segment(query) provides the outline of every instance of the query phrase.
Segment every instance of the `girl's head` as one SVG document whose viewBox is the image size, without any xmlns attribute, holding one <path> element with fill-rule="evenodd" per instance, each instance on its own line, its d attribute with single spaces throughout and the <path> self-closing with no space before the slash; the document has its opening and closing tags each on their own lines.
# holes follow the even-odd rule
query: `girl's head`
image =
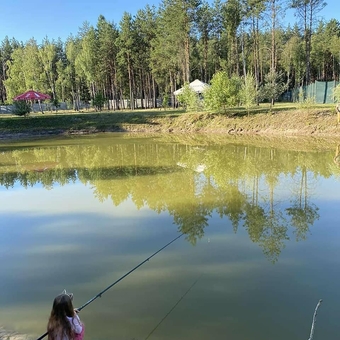
<svg viewBox="0 0 340 340">
<path fill-rule="evenodd" d="M 69 339 L 73 339 L 71 327 L 66 317 L 73 317 L 75 314 L 72 302 L 72 299 L 69 294 L 63 293 L 54 298 L 51 314 L 49 319 L 48 326 L 49 339 L 53 339 L 58 338 L 57 334 L 66 334 Z"/>
<path fill-rule="evenodd" d="M 68 294 L 64 293 L 62 293 L 55 298 L 53 304 L 51 315 L 53 314 L 56 318 L 65 318 L 65 316 L 72 317 L 74 316 L 74 310 L 72 302 L 72 298 Z"/>
</svg>

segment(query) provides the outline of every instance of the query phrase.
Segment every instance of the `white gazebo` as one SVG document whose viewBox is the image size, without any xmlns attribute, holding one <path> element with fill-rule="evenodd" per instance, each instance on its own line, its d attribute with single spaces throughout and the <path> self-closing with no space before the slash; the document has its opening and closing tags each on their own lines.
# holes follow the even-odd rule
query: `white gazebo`
<svg viewBox="0 0 340 340">
<path fill-rule="evenodd" d="M 194 91 L 199 94 L 205 92 L 203 91 L 209 87 L 209 85 L 197 79 L 195 80 L 189 84 L 189 87 Z M 175 96 L 179 94 L 183 91 L 183 87 L 179 89 L 173 92 Z"/>
</svg>

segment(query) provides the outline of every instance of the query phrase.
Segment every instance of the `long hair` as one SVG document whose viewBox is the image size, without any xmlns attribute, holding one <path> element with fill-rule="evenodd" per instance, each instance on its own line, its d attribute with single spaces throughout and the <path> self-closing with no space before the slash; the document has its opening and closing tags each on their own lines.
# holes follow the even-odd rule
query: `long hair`
<svg viewBox="0 0 340 340">
<path fill-rule="evenodd" d="M 62 294 L 57 296 L 54 300 L 52 309 L 47 328 L 48 334 L 48 340 L 55 340 L 58 334 L 58 338 L 62 338 L 65 334 L 69 339 L 74 339 L 74 335 L 69 322 L 66 317 L 73 317 L 75 314 L 72 302 L 70 296 L 66 294 Z"/>
</svg>

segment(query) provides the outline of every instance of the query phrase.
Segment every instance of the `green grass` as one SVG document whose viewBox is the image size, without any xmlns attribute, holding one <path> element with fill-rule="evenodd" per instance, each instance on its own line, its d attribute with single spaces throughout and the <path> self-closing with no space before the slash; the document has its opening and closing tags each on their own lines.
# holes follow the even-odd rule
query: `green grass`
<svg viewBox="0 0 340 340">
<path fill-rule="evenodd" d="M 31 133 L 37 133 L 41 131 L 62 131 L 85 130 L 118 130 L 125 124 L 152 124 L 154 118 L 170 116 L 177 116 L 183 113 L 183 111 L 178 111 L 142 110 L 134 111 L 97 112 L 83 113 L 50 113 L 46 114 L 36 113 L 32 114 L 27 117 L 20 117 L 13 115 L 0 115 L 0 133 L 18 133 L 22 132 Z"/>
</svg>

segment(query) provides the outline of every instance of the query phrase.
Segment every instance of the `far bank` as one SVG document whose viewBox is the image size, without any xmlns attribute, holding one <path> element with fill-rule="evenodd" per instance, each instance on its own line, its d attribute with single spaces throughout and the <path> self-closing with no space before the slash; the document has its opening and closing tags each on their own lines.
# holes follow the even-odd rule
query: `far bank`
<svg viewBox="0 0 340 340">
<path fill-rule="evenodd" d="M 238 109 L 231 110 L 224 114 L 201 112 L 192 113 L 181 110 L 148 110 L 101 112 L 66 112 L 38 114 L 34 114 L 27 117 L 19 117 L 11 115 L 0 115 L 0 139 L 24 138 L 32 136 L 86 134 L 104 132 L 133 132 L 156 133 L 203 133 L 271 136 L 305 136 L 340 137 L 340 125 L 337 120 L 337 115 L 333 106 L 315 106 L 311 108 L 296 108 L 290 105 L 278 105 L 270 113 L 266 107 L 261 107 L 248 115 L 244 110 Z"/>
</svg>

